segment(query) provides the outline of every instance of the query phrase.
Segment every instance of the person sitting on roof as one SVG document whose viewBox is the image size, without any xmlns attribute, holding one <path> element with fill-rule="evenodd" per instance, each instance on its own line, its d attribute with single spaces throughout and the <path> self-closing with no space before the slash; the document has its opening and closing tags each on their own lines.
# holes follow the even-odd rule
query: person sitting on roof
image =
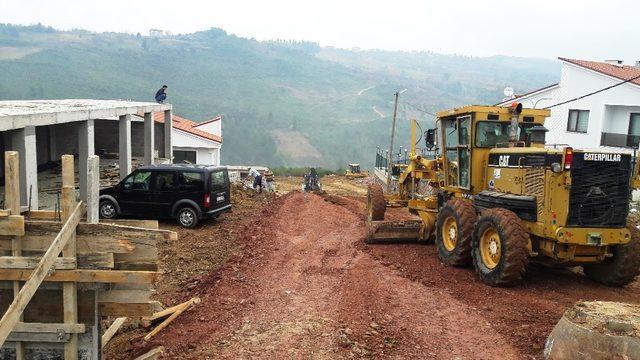
<svg viewBox="0 0 640 360">
<path fill-rule="evenodd" d="M 166 85 L 164 85 L 156 92 L 155 97 L 156 102 L 162 104 L 167 97 L 167 93 L 166 92 L 168 88 L 168 86 Z"/>
</svg>

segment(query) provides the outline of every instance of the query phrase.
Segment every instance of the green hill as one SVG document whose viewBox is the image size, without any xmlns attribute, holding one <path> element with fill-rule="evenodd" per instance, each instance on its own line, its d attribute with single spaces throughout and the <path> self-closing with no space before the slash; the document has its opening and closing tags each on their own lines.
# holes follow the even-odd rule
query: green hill
<svg viewBox="0 0 640 360">
<path fill-rule="evenodd" d="M 407 144 L 408 118 L 419 118 L 427 127 L 432 119 L 430 113 L 450 107 L 473 103 L 493 103 L 500 100 L 504 86 L 513 86 L 519 93 L 555 82 L 560 68 L 551 60 L 497 56 L 483 58 L 422 52 L 362 51 L 322 47 L 310 42 L 273 41 L 263 42 L 238 37 L 216 29 L 183 35 L 155 37 L 117 33 L 94 33 L 80 30 L 60 31 L 39 25 L 33 26 L 0 25 L 0 99 L 114 98 L 152 101 L 156 89 L 163 83 L 169 84 L 169 102 L 173 104 L 176 114 L 196 120 L 203 120 L 222 113 L 224 143 L 222 155 L 224 163 L 258 163 L 275 166 L 317 165 L 335 168 L 352 161 L 370 166 L 374 160 L 375 146 L 387 146 L 390 129 L 393 92 L 407 87 L 399 108 L 399 145 Z"/>
</svg>

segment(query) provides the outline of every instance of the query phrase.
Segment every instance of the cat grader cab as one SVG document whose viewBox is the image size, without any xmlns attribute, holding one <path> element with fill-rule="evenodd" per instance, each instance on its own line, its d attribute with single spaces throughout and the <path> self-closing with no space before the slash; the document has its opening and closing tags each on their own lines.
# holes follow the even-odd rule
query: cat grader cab
<svg viewBox="0 0 640 360">
<path fill-rule="evenodd" d="M 367 243 L 415 239 L 435 242 L 440 260 L 447 266 L 473 266 L 482 281 L 493 286 L 508 286 L 521 279 L 529 262 L 536 262 L 554 266 L 581 266 L 586 276 L 598 282 L 612 286 L 623 286 L 632 281 L 640 272 L 640 235 L 634 221 L 627 222 L 631 189 L 640 187 L 640 183 L 630 155 L 577 150 L 565 145 L 545 144 L 545 120 L 551 112 L 541 109 L 524 109 L 516 103 L 509 107 L 470 106 L 437 113 L 436 128 L 425 131 L 426 151 L 421 155 L 416 148 L 417 122 L 412 123 L 410 162 L 399 175 L 396 193 L 384 195 L 381 185 L 369 185 L 367 200 Z M 421 219 L 412 221 L 383 221 L 387 206 L 402 206 Z"/>
</svg>

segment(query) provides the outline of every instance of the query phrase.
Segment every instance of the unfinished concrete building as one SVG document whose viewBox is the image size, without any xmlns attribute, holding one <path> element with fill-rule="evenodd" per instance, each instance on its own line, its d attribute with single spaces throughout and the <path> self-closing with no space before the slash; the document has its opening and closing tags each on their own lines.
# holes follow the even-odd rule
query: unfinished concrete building
<svg viewBox="0 0 640 360">
<path fill-rule="evenodd" d="M 118 149 L 120 179 L 131 172 L 132 156 L 142 156 L 144 164 L 151 164 L 159 158 L 172 159 L 172 105 L 165 104 L 112 100 L 48 100 L 0 101 L 0 151 L 14 150 L 19 152 L 22 166 L 20 175 L 21 205 L 36 210 L 42 207 L 39 200 L 38 170 L 46 169 L 50 164 L 58 162 L 62 154 L 75 154 L 77 158 L 80 184 L 80 200 L 87 202 L 86 180 L 87 159 L 105 147 Z M 153 121 L 153 112 L 163 112 L 165 121 L 161 124 Z M 144 114 L 144 121 L 132 121 L 132 114 Z M 4 164 L 0 164 L 0 169 L 4 168 Z"/>
</svg>

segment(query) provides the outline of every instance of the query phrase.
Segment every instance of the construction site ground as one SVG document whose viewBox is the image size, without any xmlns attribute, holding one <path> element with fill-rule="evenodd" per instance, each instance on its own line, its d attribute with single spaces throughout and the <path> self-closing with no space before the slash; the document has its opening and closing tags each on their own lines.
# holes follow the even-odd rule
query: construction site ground
<svg viewBox="0 0 640 360">
<path fill-rule="evenodd" d="M 512 288 L 492 288 L 480 282 L 471 268 L 448 268 L 439 263 L 434 245 L 413 244 L 365 245 L 364 196 L 368 179 L 347 180 L 344 176 L 323 177 L 324 195 L 300 193 L 301 178 L 277 178 L 277 195 L 256 194 L 250 190 L 235 188 L 233 192 L 234 211 L 192 230 L 184 230 L 167 221 L 160 226 L 179 231 L 179 240 L 160 244 L 160 268 L 163 273 L 158 281 L 156 298 L 166 305 L 173 305 L 197 295 L 203 300 L 148 342 L 141 340 L 148 330 L 130 322 L 105 348 L 108 359 L 130 359 L 160 345 L 165 347 L 165 358 L 195 359 L 234 358 L 311 358 L 315 359 L 356 358 L 515 359 L 542 359 L 545 340 L 566 309 L 579 300 L 605 300 L 640 303 L 640 282 L 635 282 L 624 288 L 609 288 L 586 279 L 578 269 L 551 269 L 530 265 L 523 281 Z M 411 216 L 402 209 L 389 209 L 387 218 L 400 219 Z"/>
</svg>

